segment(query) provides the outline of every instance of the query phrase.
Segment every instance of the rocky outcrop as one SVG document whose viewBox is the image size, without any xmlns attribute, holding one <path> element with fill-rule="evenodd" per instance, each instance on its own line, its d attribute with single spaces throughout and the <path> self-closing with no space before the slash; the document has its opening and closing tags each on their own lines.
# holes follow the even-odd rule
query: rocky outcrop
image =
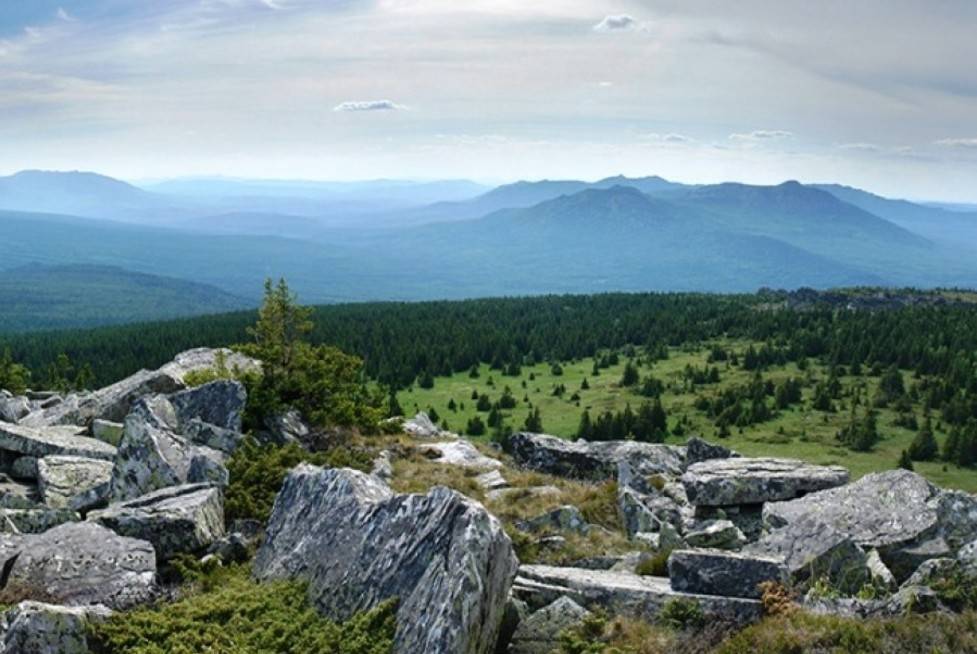
<svg viewBox="0 0 977 654">
<path fill-rule="evenodd" d="M 255 559 L 254 574 L 260 580 L 295 577 L 309 581 L 309 598 L 324 615 L 341 621 L 390 597 L 399 597 L 395 653 L 486 654 L 495 646 L 509 589 L 517 564 L 511 543 L 499 523 L 481 505 L 449 489 L 438 486 L 425 495 L 397 495 L 375 477 L 347 469 L 322 469 L 302 464 L 289 474 L 276 500 L 264 542 Z"/>
<path fill-rule="evenodd" d="M 155 426 L 151 423 L 160 424 L 148 401 L 140 401 L 126 420 L 125 431 L 116 456 L 111 485 L 111 497 L 113 501 L 123 501 L 136 498 L 159 489 L 183 484 L 226 480 L 226 470 L 223 465 L 223 455 L 215 450 L 192 444 L 184 438 L 166 429 Z"/>
<path fill-rule="evenodd" d="M 725 459 L 733 457 L 739 457 L 739 454 L 719 444 L 710 443 L 699 437 L 691 437 L 686 444 L 686 466 L 690 466 L 696 463 L 716 459 Z"/>
<path fill-rule="evenodd" d="M 195 419 L 234 432 L 240 432 L 247 395 L 244 385 L 237 381 L 219 380 L 201 386 L 169 395 L 167 399 L 173 407 L 177 422 L 176 429 L 181 432 L 191 420 Z"/>
<path fill-rule="evenodd" d="M 736 597 L 722 597 L 679 592 L 671 588 L 667 579 L 623 572 L 537 565 L 522 565 L 513 587 L 513 596 L 526 603 L 535 611 L 565 596 L 587 609 L 602 609 L 613 615 L 619 615 L 654 621 L 665 605 L 674 600 L 682 600 L 697 603 L 706 617 L 738 624 L 748 623 L 759 619 L 763 611 L 759 601 Z"/>
<path fill-rule="evenodd" d="M 470 441 L 459 439 L 454 441 L 423 444 L 419 449 L 421 453 L 437 462 L 461 467 L 473 470 L 488 470 L 502 468 L 502 462 L 497 459 L 484 455 Z"/>
<path fill-rule="evenodd" d="M 549 654 L 559 647 L 559 637 L 562 632 L 578 624 L 591 613 L 568 597 L 560 597 L 551 604 L 533 613 L 525 619 L 520 621 L 509 644 L 508 654 Z"/>
<path fill-rule="evenodd" d="M 676 591 L 721 596 L 759 599 L 762 594 L 760 584 L 771 581 L 783 583 L 788 582 L 788 570 L 779 557 L 772 557 L 743 554 L 719 550 L 677 550 L 672 552 L 668 560 L 668 570 L 671 587 Z"/>
<path fill-rule="evenodd" d="M 16 423 L 29 414 L 32 408 L 31 404 L 28 398 L 23 396 L 14 396 L 3 391 L 0 395 L 0 421 L 11 423 Z"/>
<path fill-rule="evenodd" d="M 597 481 L 615 478 L 618 473 L 618 463 L 627 458 L 637 466 L 636 474 L 647 475 L 662 473 L 679 476 L 684 468 L 685 448 L 667 445 L 626 441 L 586 442 L 582 440 L 570 441 L 554 436 L 524 432 L 519 432 L 512 435 L 509 440 L 510 453 L 515 461 L 523 467 L 544 473 L 573 478 Z"/>
<path fill-rule="evenodd" d="M 96 419 L 92 422 L 91 431 L 92 437 L 117 447 L 124 433 L 124 424 L 101 419 Z"/>
<path fill-rule="evenodd" d="M 102 605 L 69 607 L 30 601 L 24 601 L 4 613 L 0 625 L 2 636 L 2 651 L 6 654 L 90 654 L 87 635 L 91 623 L 107 619 L 113 613 Z"/>
<path fill-rule="evenodd" d="M 113 465 L 111 461 L 72 456 L 50 456 L 38 460 L 38 490 L 43 502 L 48 506 L 54 508 L 70 508 L 75 511 L 89 508 L 93 499 L 97 503 L 100 498 L 107 498 L 112 475 Z"/>
<path fill-rule="evenodd" d="M 6 578 L 5 592 L 8 596 L 39 599 L 72 606 L 102 604 L 113 609 L 125 609 L 152 599 L 155 592 L 156 557 L 150 542 L 120 536 L 94 523 L 78 522 L 61 525 L 40 534 L 0 535 L 0 559 Z"/>
<path fill-rule="evenodd" d="M 218 487 L 200 484 L 169 487 L 156 491 L 131 500 L 110 505 L 107 509 L 94 512 L 87 518 L 121 535 L 152 542 L 159 560 L 167 560 L 180 553 L 201 552 L 225 534 L 222 492 Z"/>
<path fill-rule="evenodd" d="M 784 560 L 795 586 L 803 590 L 812 582 L 821 579 L 829 580 L 832 588 L 849 595 L 857 593 L 871 578 L 865 551 L 854 542 L 851 537 L 812 516 L 798 520 L 783 528 L 775 530 L 743 550 L 748 553 L 778 557 Z"/>
<path fill-rule="evenodd" d="M 899 580 L 904 580 L 926 559 L 952 556 L 967 543 L 977 538 L 977 498 L 965 493 L 941 490 L 915 473 L 902 469 L 868 475 L 849 485 L 808 495 L 792 501 L 769 503 L 763 509 L 764 520 L 771 530 L 787 527 L 812 516 L 848 536 L 863 549 L 876 548 L 886 565 Z"/>
<path fill-rule="evenodd" d="M 758 504 L 795 498 L 810 492 L 836 487 L 847 483 L 849 479 L 848 471 L 840 466 L 819 466 L 792 459 L 752 458 L 729 458 L 708 460 L 691 465 L 682 477 L 689 501 L 698 506 L 720 506 Z"/>
<path fill-rule="evenodd" d="M 0 450 L 37 458 L 54 455 L 67 455 L 109 460 L 115 458 L 116 448 L 99 440 L 81 435 L 83 428 L 71 426 L 58 426 L 37 428 L 0 422 Z"/>
</svg>

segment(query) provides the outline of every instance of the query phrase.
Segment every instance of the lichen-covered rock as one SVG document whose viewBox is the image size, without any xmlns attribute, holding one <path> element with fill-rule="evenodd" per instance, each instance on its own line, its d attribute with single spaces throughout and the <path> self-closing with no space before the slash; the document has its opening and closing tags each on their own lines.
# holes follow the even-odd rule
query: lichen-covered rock
<svg viewBox="0 0 977 654">
<path fill-rule="evenodd" d="M 747 543 L 747 539 L 739 528 L 732 522 L 728 520 L 709 520 L 694 525 L 692 529 L 684 533 L 684 539 L 689 547 L 730 550 L 739 550 Z"/>
<path fill-rule="evenodd" d="M 419 447 L 420 452 L 438 463 L 453 465 L 473 470 L 488 470 L 502 468 L 502 462 L 497 459 L 484 455 L 470 441 L 459 439 L 448 442 L 427 443 Z"/>
<path fill-rule="evenodd" d="M 780 529 L 774 530 L 746 548 L 745 553 L 767 555 L 782 558 L 786 564 L 794 584 L 803 589 L 810 583 L 819 579 L 828 579 L 833 588 L 850 595 L 858 592 L 870 578 L 866 553 L 847 535 L 813 517 L 806 517 Z"/>
<path fill-rule="evenodd" d="M 208 482 L 227 478 L 222 459 L 216 451 L 192 444 L 182 437 L 170 431 L 150 424 L 155 420 L 146 416 L 151 413 L 146 403 L 140 402 L 126 420 L 125 431 L 116 456 L 111 485 L 111 497 L 113 501 L 123 501 L 136 498 L 162 488 L 197 482 Z M 139 405 L 148 408 L 143 410 Z"/>
<path fill-rule="evenodd" d="M 183 425 L 182 430 L 184 436 L 192 442 L 231 455 L 245 439 L 245 435 L 239 431 L 223 428 L 203 421 L 197 418 L 193 418 Z"/>
<path fill-rule="evenodd" d="M 960 571 L 960 565 L 958 560 L 950 558 L 934 558 L 923 562 L 904 583 L 903 586 L 909 587 L 914 586 L 931 586 L 936 582 L 940 580 L 946 579 L 956 574 Z"/>
<path fill-rule="evenodd" d="M 560 597 L 551 604 L 533 613 L 518 624 L 509 646 L 508 654 L 549 654 L 559 647 L 559 637 L 562 632 L 578 624 L 591 613 L 568 597 Z"/>
<path fill-rule="evenodd" d="M 957 558 L 963 568 L 967 574 L 977 577 L 977 540 L 974 540 L 961 547 L 957 554 Z"/>
<path fill-rule="evenodd" d="M 54 455 L 70 455 L 109 460 L 115 458 L 116 448 L 99 440 L 81 435 L 83 430 L 79 427 L 67 426 L 56 426 L 37 428 L 0 422 L 0 450 L 37 458 Z"/>
<path fill-rule="evenodd" d="M 281 413 L 267 416 L 264 421 L 265 430 L 259 434 L 259 439 L 264 442 L 280 445 L 285 445 L 291 443 L 299 444 L 304 446 L 309 443 L 312 435 L 312 430 L 297 410 L 292 409 Z"/>
<path fill-rule="evenodd" d="M 14 533 L 35 534 L 44 532 L 59 525 L 80 520 L 80 515 L 74 510 L 67 508 L 57 508 L 40 507 L 36 508 L 6 508 L 0 509 L 0 516 L 9 531 Z"/>
<path fill-rule="evenodd" d="M 804 494 L 845 484 L 849 478 L 848 471 L 839 466 L 819 466 L 792 459 L 758 458 L 728 458 L 708 460 L 690 465 L 681 478 L 690 502 L 698 506 L 718 506 L 759 504 L 767 502 L 792 499 Z"/>
<path fill-rule="evenodd" d="M 478 503 L 446 488 L 436 487 L 425 495 L 397 495 L 375 477 L 347 469 L 324 469 L 302 464 L 289 474 L 276 500 L 263 545 L 255 558 L 254 573 L 259 580 L 295 577 L 309 581 L 309 598 L 324 615 L 341 621 L 390 597 L 399 597 L 395 651 L 399 654 L 486 654 L 494 648 L 517 563 L 512 547 L 499 522 Z"/>
<path fill-rule="evenodd" d="M 612 614 L 632 617 L 654 622 L 664 606 L 675 599 L 697 604 L 707 618 L 737 624 L 743 624 L 755 621 L 763 614 L 760 601 L 736 597 L 723 597 L 679 592 L 672 589 L 667 579 L 624 572 L 538 565 L 522 565 L 513 587 L 513 596 L 526 603 L 532 610 L 537 610 L 562 597 L 568 597 L 581 606 L 591 610 L 600 609 Z"/>
<path fill-rule="evenodd" d="M 846 486 L 814 493 L 792 501 L 769 503 L 763 508 L 764 522 L 772 529 L 783 527 L 811 516 L 849 536 L 864 549 L 876 548 L 882 559 L 898 580 L 905 580 L 925 559 L 952 556 L 967 543 L 977 538 L 977 498 L 965 493 L 941 490 L 915 473 L 904 470 L 893 470 L 868 475 Z"/>
<path fill-rule="evenodd" d="M 150 542 L 119 536 L 105 528 L 91 522 L 76 522 L 58 526 L 39 534 L 0 534 L 0 563 L 7 574 L 5 592 L 11 597 L 37 598 L 71 606 L 102 604 L 113 609 L 124 609 L 151 600 L 155 593 L 156 556 Z"/>
<path fill-rule="evenodd" d="M 79 498 L 84 496 L 94 489 L 103 488 L 101 495 L 106 497 L 112 476 L 113 465 L 111 461 L 72 456 L 50 456 L 38 460 L 38 489 L 43 502 L 48 506 L 54 508 L 75 508 L 78 504 Z"/>
<path fill-rule="evenodd" d="M 178 431 L 182 431 L 190 420 L 195 419 L 234 432 L 241 432 L 242 417 L 247 397 L 246 389 L 240 382 L 229 380 L 218 380 L 201 386 L 171 394 L 167 398 L 175 410 Z"/>
<path fill-rule="evenodd" d="M 117 447 L 123 434 L 125 424 L 101 419 L 94 419 L 91 428 L 92 437 Z"/>
<path fill-rule="evenodd" d="M 14 478 L 20 480 L 36 480 L 38 472 L 37 468 L 38 458 L 33 456 L 20 456 L 14 460 L 10 466 L 10 475 Z"/>
<path fill-rule="evenodd" d="M 591 527 L 577 507 L 570 505 L 564 505 L 530 519 L 520 521 L 515 524 L 520 530 L 535 533 L 545 531 L 557 531 L 575 533 L 583 536 L 589 533 Z"/>
<path fill-rule="evenodd" d="M 95 393 L 73 393 L 65 398 L 52 397 L 42 401 L 32 403 L 30 413 L 20 419 L 17 423 L 25 426 L 37 428 L 63 425 L 88 425 L 98 413 L 99 405 Z"/>
<path fill-rule="evenodd" d="M 679 475 L 684 467 L 685 451 L 684 447 L 628 441 L 589 442 L 581 440 L 570 441 L 554 436 L 524 432 L 519 432 L 512 435 L 509 440 L 510 453 L 519 465 L 539 472 L 573 478 L 598 481 L 615 478 L 618 473 L 618 463 L 628 457 L 633 462 L 640 462 L 640 469 L 635 473 L 647 475 L 658 473 Z"/>
<path fill-rule="evenodd" d="M 112 611 L 102 605 L 69 607 L 25 600 L 4 613 L 0 627 L 2 634 L 2 653 L 7 654 L 90 654 L 87 637 L 89 626 L 94 622 L 105 620 L 111 615 Z"/>
<path fill-rule="evenodd" d="M 656 491 L 648 494 L 639 492 L 631 488 L 618 486 L 618 507 L 626 532 L 631 539 L 639 532 L 659 532 L 663 524 L 677 526 L 681 524 L 682 518 L 681 508 L 670 498 Z"/>
<path fill-rule="evenodd" d="M 737 553 L 720 550 L 677 550 L 672 552 L 668 560 L 668 570 L 671 587 L 676 591 L 702 594 L 756 599 L 761 597 L 760 584 L 770 581 L 786 583 L 789 576 L 787 568 L 779 557 L 775 557 Z"/>
<path fill-rule="evenodd" d="M 159 560 L 167 560 L 180 553 L 193 553 L 202 551 L 225 534 L 223 503 L 223 498 L 220 488 L 201 484 L 192 484 L 165 488 L 128 501 L 112 504 L 104 510 L 91 513 L 88 518 L 121 535 L 152 542 Z"/>
</svg>

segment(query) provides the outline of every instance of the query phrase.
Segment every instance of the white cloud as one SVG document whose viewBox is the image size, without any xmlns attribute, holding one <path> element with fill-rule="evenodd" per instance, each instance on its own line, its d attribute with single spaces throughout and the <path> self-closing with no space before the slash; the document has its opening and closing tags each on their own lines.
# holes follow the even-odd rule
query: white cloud
<svg viewBox="0 0 977 654">
<path fill-rule="evenodd" d="M 599 83 L 598 81 L 598 86 L 605 88 L 611 87 L 613 86 L 613 82 L 609 81 L 600 81 Z"/>
<path fill-rule="evenodd" d="M 59 7 L 56 13 L 57 18 L 63 21 L 68 22 L 75 22 L 77 19 L 69 14 L 63 7 Z"/>
<path fill-rule="evenodd" d="M 839 149 L 851 151 L 872 152 L 878 152 L 882 150 L 881 146 L 872 143 L 860 142 L 854 142 L 852 143 L 844 143 L 837 146 Z"/>
<path fill-rule="evenodd" d="M 770 130 L 763 129 L 745 133 L 734 133 L 729 135 L 729 140 L 751 142 L 773 140 L 777 140 L 793 138 L 794 134 L 792 132 L 781 130 Z"/>
<path fill-rule="evenodd" d="M 977 149 L 977 138 L 947 138 L 936 141 L 937 145 L 956 148 Z"/>
<path fill-rule="evenodd" d="M 593 27 L 594 31 L 603 32 L 628 31 L 636 30 L 639 27 L 640 23 L 630 15 L 608 15 Z"/>
<path fill-rule="evenodd" d="M 392 110 L 403 110 L 407 108 L 389 100 L 372 100 L 370 101 L 346 101 L 334 107 L 334 111 L 341 112 L 383 111 Z"/>
<path fill-rule="evenodd" d="M 650 134 L 645 134 L 640 137 L 642 140 L 656 142 L 674 144 L 680 144 L 693 143 L 695 140 L 685 135 L 676 133 L 668 133 L 664 134 L 656 133 L 648 133 Z"/>
</svg>

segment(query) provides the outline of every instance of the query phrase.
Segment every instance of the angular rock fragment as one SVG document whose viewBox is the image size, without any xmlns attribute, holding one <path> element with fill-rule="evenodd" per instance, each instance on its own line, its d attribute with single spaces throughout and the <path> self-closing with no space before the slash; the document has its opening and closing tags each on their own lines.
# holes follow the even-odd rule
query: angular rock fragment
<svg viewBox="0 0 977 654">
<path fill-rule="evenodd" d="M 93 420 L 91 429 L 92 437 L 117 447 L 123 435 L 124 424 L 101 419 Z"/>
<path fill-rule="evenodd" d="M 254 574 L 260 580 L 296 577 L 309 581 L 309 598 L 324 615 L 341 621 L 390 597 L 399 597 L 395 651 L 399 654 L 486 654 L 494 648 L 517 561 L 500 523 L 476 502 L 446 488 L 438 486 L 425 495 L 397 495 L 375 477 L 347 469 L 322 469 L 303 464 L 291 471 L 276 501 L 264 542 L 255 559 Z"/>
<path fill-rule="evenodd" d="M 761 597 L 760 584 L 771 581 L 785 584 L 789 577 L 787 566 L 777 557 L 744 554 L 717 550 L 676 550 L 671 553 L 668 562 L 669 579 L 672 589 L 681 592 L 756 599 Z"/>
<path fill-rule="evenodd" d="M 543 531 L 558 531 L 574 533 L 581 535 L 589 533 L 591 527 L 577 507 L 570 505 L 564 505 L 533 518 L 517 522 L 516 525 L 520 530 L 535 533 Z"/>
<path fill-rule="evenodd" d="M 108 460 L 112 460 L 116 453 L 116 448 L 104 442 L 81 435 L 82 428 L 71 426 L 58 426 L 37 428 L 0 422 L 0 450 L 16 453 L 23 456 L 29 456 L 37 458 L 54 455 L 71 455 Z"/>
<path fill-rule="evenodd" d="M 627 458 L 633 462 L 640 462 L 640 468 L 636 470 L 636 474 L 649 475 L 660 473 L 679 475 L 684 467 L 685 449 L 681 447 L 632 441 L 607 441 L 603 442 L 571 441 L 554 436 L 524 432 L 512 434 L 509 441 L 510 453 L 518 464 L 526 468 L 549 474 L 580 479 L 598 481 L 616 478 L 619 462 Z"/>
<path fill-rule="evenodd" d="M 484 455 L 469 441 L 462 439 L 449 442 L 442 442 L 425 444 L 419 448 L 422 453 L 439 463 L 453 465 L 474 470 L 488 470 L 502 468 L 502 462 L 497 459 Z"/>
<path fill-rule="evenodd" d="M 113 463 L 109 461 L 73 456 L 50 456 L 38 460 L 38 489 L 43 502 L 48 506 L 54 508 L 74 508 L 82 498 L 95 489 L 103 489 L 100 493 L 96 492 L 96 496 L 107 496 L 108 487 L 112 477 Z"/>
<path fill-rule="evenodd" d="M 819 466 L 792 459 L 754 458 L 729 458 L 709 460 L 691 465 L 682 476 L 682 482 L 686 489 L 689 501 L 698 506 L 714 506 L 745 505 L 792 499 L 811 492 L 847 484 L 849 477 L 848 471 L 838 466 Z"/>
<path fill-rule="evenodd" d="M 689 547 L 731 550 L 737 550 L 746 545 L 747 539 L 739 528 L 732 522 L 728 520 L 710 520 L 695 525 L 693 529 L 685 533 L 684 539 Z"/>
<path fill-rule="evenodd" d="M 0 627 L 2 634 L 2 651 L 11 654 L 89 654 L 88 631 L 91 624 L 108 618 L 112 612 L 102 605 L 69 607 L 25 600 L 4 613 Z"/>
<path fill-rule="evenodd" d="M 560 597 L 551 604 L 535 612 L 520 622 L 514 633 L 508 650 L 508 654 L 549 654 L 559 647 L 559 637 L 562 632 L 578 624 L 591 613 L 567 597 Z"/>
<path fill-rule="evenodd" d="M 107 509 L 91 513 L 87 518 L 121 535 L 151 542 L 160 561 L 167 560 L 180 553 L 193 553 L 202 551 L 225 534 L 222 491 L 217 487 L 201 484 L 192 484 L 164 488 L 131 500 L 110 505 Z"/>
</svg>

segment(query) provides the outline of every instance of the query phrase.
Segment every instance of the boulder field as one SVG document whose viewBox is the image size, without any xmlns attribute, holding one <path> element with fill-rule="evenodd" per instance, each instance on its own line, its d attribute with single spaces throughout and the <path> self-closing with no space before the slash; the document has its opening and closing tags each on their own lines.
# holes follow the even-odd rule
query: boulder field
<svg viewBox="0 0 977 654">
<path fill-rule="evenodd" d="M 397 600 L 396 654 L 528 654 L 551 651 L 560 632 L 597 610 L 652 621 L 672 606 L 695 606 L 707 620 L 743 625 L 761 618 L 765 584 L 788 586 L 808 610 L 860 616 L 893 615 L 909 610 L 950 610 L 937 589 L 943 580 L 977 576 L 977 496 L 939 488 L 912 472 L 896 470 L 868 475 L 851 483 L 847 470 L 789 459 L 751 458 L 694 437 L 684 445 L 575 441 L 524 432 L 512 434 L 506 456 L 439 430 L 423 415 L 403 423 L 416 441 L 415 452 L 438 465 L 456 466 L 482 489 L 488 502 L 552 501 L 547 510 L 509 525 L 525 538 L 554 549 L 607 529 L 587 522 L 586 511 L 560 500 L 562 480 L 528 488 L 510 487 L 514 467 L 611 489 L 624 533 L 614 535 L 635 549 L 627 554 L 600 553 L 567 566 L 521 564 L 501 521 L 475 499 L 438 485 L 425 493 L 397 493 L 388 485 L 396 470 L 397 447 L 377 453 L 372 473 L 300 464 L 286 476 L 267 525 L 250 522 L 224 523 L 225 462 L 241 443 L 246 391 L 240 383 L 223 379 L 188 389 L 186 375 L 224 362 L 240 369 L 259 370 L 261 364 L 229 352 L 193 349 L 156 371 L 142 371 L 94 394 L 0 396 L 0 589 L 15 605 L 0 619 L 0 653 L 86 652 L 86 624 L 169 595 L 157 571 L 179 556 L 214 557 L 223 562 L 243 561 L 260 540 L 252 571 L 257 582 L 292 578 L 306 582 L 309 601 L 323 616 L 340 621 L 392 598 Z M 306 442 L 309 429 L 294 412 L 269 420 L 267 438 L 273 442 Z"/>
</svg>

